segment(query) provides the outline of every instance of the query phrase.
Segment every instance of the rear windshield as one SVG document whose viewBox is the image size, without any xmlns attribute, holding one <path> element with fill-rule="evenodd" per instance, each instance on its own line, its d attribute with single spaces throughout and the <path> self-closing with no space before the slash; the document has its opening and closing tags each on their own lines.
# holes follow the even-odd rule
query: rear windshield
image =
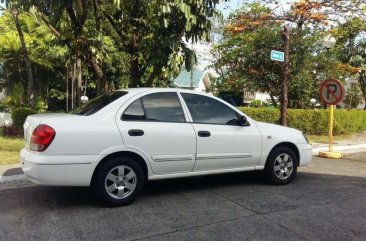
<svg viewBox="0 0 366 241">
<path fill-rule="evenodd" d="M 107 94 L 105 94 L 94 99 L 70 111 L 71 114 L 75 114 L 79 115 L 88 116 L 93 114 L 97 112 L 103 108 L 116 100 L 121 97 L 127 94 L 129 92 L 123 91 L 117 91 Z"/>
</svg>

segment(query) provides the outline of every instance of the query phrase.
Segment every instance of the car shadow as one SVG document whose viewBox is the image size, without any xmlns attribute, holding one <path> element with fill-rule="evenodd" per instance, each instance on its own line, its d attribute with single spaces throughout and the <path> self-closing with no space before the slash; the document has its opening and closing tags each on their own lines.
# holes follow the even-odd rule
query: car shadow
<svg viewBox="0 0 366 241">
<path fill-rule="evenodd" d="M 11 168 L 6 170 L 2 175 L 3 176 L 7 176 L 16 175 L 23 174 L 23 172 L 21 168 L 20 167 L 18 168 Z"/>
</svg>

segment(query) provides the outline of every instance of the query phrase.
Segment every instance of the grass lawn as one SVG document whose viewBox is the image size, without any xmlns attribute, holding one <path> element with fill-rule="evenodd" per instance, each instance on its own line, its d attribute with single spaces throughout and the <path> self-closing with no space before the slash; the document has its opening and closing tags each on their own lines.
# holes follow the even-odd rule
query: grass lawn
<svg viewBox="0 0 366 241">
<path fill-rule="evenodd" d="M 8 138 L 0 137 L 0 165 L 6 165 L 10 164 L 19 163 L 19 153 L 22 148 L 23 148 L 24 144 L 24 140 L 22 139 L 16 138 L 18 139 L 12 138 Z"/>
<path fill-rule="evenodd" d="M 312 135 L 307 136 L 307 137 L 310 143 L 315 143 L 313 142 L 320 143 L 328 143 L 329 141 L 329 136 L 322 136 Z M 348 139 L 352 137 L 352 135 L 343 135 L 339 136 L 335 136 L 333 137 L 334 141 L 339 141 Z"/>
</svg>

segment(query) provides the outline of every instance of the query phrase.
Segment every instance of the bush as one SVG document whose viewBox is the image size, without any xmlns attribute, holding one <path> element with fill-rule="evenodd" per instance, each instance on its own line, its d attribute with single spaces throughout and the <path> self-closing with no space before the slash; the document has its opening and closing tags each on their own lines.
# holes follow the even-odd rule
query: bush
<svg viewBox="0 0 366 241">
<path fill-rule="evenodd" d="M 10 125 L 5 125 L 0 127 L 0 136 L 5 137 L 23 137 L 23 133 L 21 129 L 15 128 L 14 126 Z"/>
<path fill-rule="evenodd" d="M 28 116 L 34 114 L 38 113 L 37 112 L 29 108 L 16 108 L 18 109 L 14 109 L 12 113 L 12 117 L 13 125 L 16 129 L 21 130 L 23 127 L 23 125 L 27 117 Z"/>
<path fill-rule="evenodd" d="M 307 134 L 320 135 L 328 135 L 329 111 L 324 109 L 318 110 L 288 109 L 288 126 L 301 130 Z M 366 111 L 356 110 L 347 110 L 339 109 L 334 111 L 334 130 L 333 128 L 334 135 L 346 134 L 350 134 L 366 130 Z M 279 122 L 280 112 L 278 109 L 260 108 L 241 108 L 239 109 L 255 120 L 278 124 Z"/>
<path fill-rule="evenodd" d="M 1 101 L 0 102 L 0 112 L 9 112 L 10 111 L 8 106 L 5 102 Z"/>
</svg>

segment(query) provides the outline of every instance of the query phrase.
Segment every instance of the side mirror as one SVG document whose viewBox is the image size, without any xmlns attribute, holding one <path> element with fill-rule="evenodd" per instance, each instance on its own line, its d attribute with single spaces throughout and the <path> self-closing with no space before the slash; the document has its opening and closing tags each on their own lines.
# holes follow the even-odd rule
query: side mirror
<svg viewBox="0 0 366 241">
<path fill-rule="evenodd" d="M 249 122 L 247 120 L 245 116 L 241 115 L 239 117 L 239 125 L 242 126 L 249 126 Z"/>
</svg>

